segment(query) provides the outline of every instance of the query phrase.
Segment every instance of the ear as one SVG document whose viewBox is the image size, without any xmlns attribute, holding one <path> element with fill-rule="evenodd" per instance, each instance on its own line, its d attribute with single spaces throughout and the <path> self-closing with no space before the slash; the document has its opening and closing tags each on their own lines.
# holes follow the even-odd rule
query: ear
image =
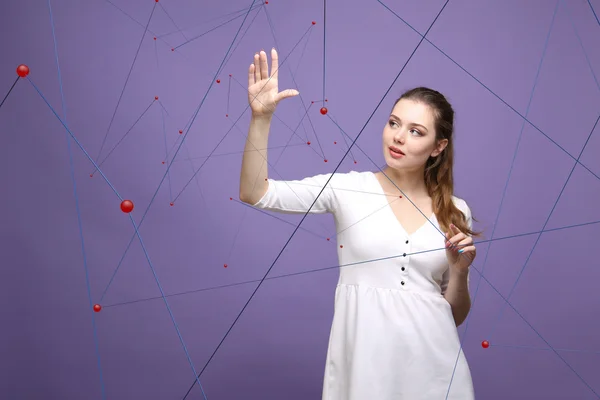
<svg viewBox="0 0 600 400">
<path fill-rule="evenodd" d="M 439 140 L 437 146 L 431 154 L 431 157 L 436 157 L 440 154 L 441 154 L 443 150 L 447 147 L 448 143 L 448 139 L 441 139 L 443 140 Z"/>
</svg>

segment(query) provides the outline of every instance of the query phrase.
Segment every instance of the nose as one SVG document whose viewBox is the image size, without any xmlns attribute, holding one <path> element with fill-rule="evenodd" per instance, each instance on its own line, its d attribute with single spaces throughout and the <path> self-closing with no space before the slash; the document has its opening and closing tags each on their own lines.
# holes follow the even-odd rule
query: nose
<svg viewBox="0 0 600 400">
<path fill-rule="evenodd" d="M 400 129 L 400 131 L 399 129 L 394 137 L 394 141 L 398 143 L 404 143 L 405 138 L 405 134 L 404 130 Z"/>
</svg>

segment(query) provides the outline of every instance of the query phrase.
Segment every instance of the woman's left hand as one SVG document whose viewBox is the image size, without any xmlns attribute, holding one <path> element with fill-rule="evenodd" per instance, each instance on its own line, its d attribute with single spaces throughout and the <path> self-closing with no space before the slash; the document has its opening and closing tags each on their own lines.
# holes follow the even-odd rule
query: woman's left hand
<svg viewBox="0 0 600 400">
<path fill-rule="evenodd" d="M 476 256 L 476 247 L 474 246 L 472 237 L 467 235 L 459 230 L 455 225 L 451 224 L 450 227 L 450 232 L 446 232 L 446 255 L 451 268 L 453 268 L 459 271 L 466 271 L 472 263 Z"/>
</svg>

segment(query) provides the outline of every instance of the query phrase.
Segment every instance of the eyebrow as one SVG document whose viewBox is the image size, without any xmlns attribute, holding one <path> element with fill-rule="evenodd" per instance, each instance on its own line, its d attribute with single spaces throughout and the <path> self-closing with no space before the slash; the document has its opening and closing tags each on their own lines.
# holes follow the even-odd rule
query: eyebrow
<svg viewBox="0 0 600 400">
<path fill-rule="evenodd" d="M 424 125 L 416 123 L 411 123 L 411 125 L 416 126 L 422 127 L 425 131 L 429 131 L 428 130 Z M 393 114 L 391 114 L 390 117 L 392 117 L 398 120 L 399 121 L 401 121 L 401 119 L 395 115 Z"/>
</svg>

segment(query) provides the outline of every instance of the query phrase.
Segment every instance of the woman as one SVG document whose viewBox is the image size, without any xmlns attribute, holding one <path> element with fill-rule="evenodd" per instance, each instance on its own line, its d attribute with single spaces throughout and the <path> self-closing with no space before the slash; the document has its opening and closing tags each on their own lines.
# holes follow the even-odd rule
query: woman
<svg viewBox="0 0 600 400">
<path fill-rule="evenodd" d="M 299 94 L 295 89 L 278 92 L 278 54 L 273 48 L 270 76 L 265 51 L 257 53 L 249 70 L 249 99 L 252 115 L 241 171 L 240 200 L 263 209 L 287 213 L 333 213 L 338 234 L 340 274 L 335 293 L 335 311 L 330 335 L 323 387 L 323 400 L 404 399 L 416 400 L 473 399 L 474 393 L 469 367 L 461 349 L 456 327 L 465 320 L 471 305 L 468 287 L 469 267 L 476 255 L 473 236 L 471 211 L 465 201 L 453 196 L 453 110 L 442 94 L 430 89 L 417 88 L 404 93 L 395 103 L 383 132 L 382 145 L 387 166 L 383 171 L 322 174 L 295 181 L 276 181 L 267 177 L 267 141 L 272 115 L 279 101 Z"/>
</svg>

